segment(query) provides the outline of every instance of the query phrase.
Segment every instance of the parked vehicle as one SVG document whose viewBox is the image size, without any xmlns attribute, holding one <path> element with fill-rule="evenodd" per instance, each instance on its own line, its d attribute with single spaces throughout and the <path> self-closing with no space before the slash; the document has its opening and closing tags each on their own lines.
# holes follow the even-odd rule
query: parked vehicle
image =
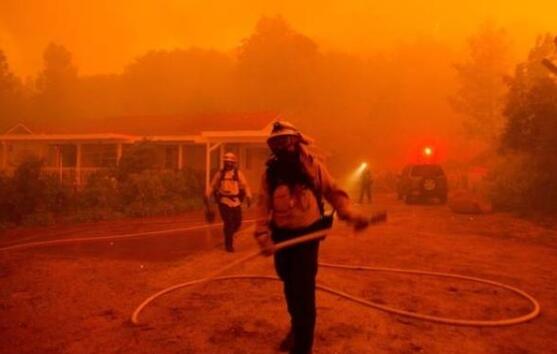
<svg viewBox="0 0 557 354">
<path fill-rule="evenodd" d="M 408 205 L 420 201 L 424 201 L 435 198 L 439 200 L 443 204 L 447 202 L 448 189 L 447 182 L 447 178 L 443 169 L 440 165 L 434 164 L 412 164 L 406 166 L 402 171 L 399 177 L 397 185 L 397 193 L 399 199 L 404 199 Z"/>
</svg>

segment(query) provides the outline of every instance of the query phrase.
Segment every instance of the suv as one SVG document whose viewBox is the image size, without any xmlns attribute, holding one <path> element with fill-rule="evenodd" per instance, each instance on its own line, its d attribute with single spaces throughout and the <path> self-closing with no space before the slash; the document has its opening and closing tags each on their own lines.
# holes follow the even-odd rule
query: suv
<svg viewBox="0 0 557 354">
<path fill-rule="evenodd" d="M 410 204 L 416 201 L 432 198 L 438 198 L 441 203 L 446 203 L 448 191 L 446 176 L 441 166 L 436 164 L 412 164 L 405 167 L 399 177 L 397 185 L 398 199 L 405 199 L 406 203 Z"/>
</svg>

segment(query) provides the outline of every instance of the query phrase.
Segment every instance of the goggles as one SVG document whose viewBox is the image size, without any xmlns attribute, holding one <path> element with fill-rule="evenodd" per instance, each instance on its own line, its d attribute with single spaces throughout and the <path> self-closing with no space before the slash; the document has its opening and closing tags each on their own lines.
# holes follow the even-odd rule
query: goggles
<svg viewBox="0 0 557 354">
<path fill-rule="evenodd" d="M 299 136 L 293 135 L 284 135 L 282 136 L 278 136 L 270 138 L 267 142 L 268 145 L 272 151 L 274 151 L 287 150 L 289 147 L 299 143 L 301 140 Z"/>
</svg>

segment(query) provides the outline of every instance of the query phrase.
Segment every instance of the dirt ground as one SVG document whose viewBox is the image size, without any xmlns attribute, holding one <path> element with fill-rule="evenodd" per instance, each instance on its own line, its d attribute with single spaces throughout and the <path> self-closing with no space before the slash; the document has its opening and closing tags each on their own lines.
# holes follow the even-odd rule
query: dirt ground
<svg viewBox="0 0 557 354">
<path fill-rule="evenodd" d="M 227 254 L 222 250 L 219 226 L 209 230 L 133 239 L 0 252 L 0 353 L 276 353 L 276 346 L 289 327 L 280 282 L 226 281 L 178 291 L 158 299 L 143 312 L 139 328 L 130 324 L 129 317 L 137 305 L 154 292 L 175 284 L 199 278 L 256 249 L 248 229 L 237 238 L 237 253 Z M 523 289 L 540 301 L 542 314 L 529 323 L 499 328 L 460 327 L 418 321 L 373 310 L 324 293 L 317 294 L 318 314 L 314 353 L 557 353 L 557 230 L 551 223 L 541 224 L 500 213 L 480 216 L 456 215 L 444 205 L 405 205 L 390 195 L 382 195 L 367 210 L 388 209 L 389 222 L 356 235 L 339 221 L 321 246 L 320 260 L 326 262 L 451 272 L 494 280 Z M 420 313 L 464 319 L 500 319 L 518 316 L 530 312 L 530 303 L 509 291 L 471 282 L 385 273 L 360 272 L 320 268 L 318 282 L 379 303 Z M 128 220 L 76 226 L 11 230 L 0 234 L 0 248 L 12 244 L 73 237 L 90 237 L 186 227 L 200 223 L 200 215 L 193 214 L 183 217 Z M 227 273 L 274 274 L 271 258 L 259 258 Z"/>
</svg>

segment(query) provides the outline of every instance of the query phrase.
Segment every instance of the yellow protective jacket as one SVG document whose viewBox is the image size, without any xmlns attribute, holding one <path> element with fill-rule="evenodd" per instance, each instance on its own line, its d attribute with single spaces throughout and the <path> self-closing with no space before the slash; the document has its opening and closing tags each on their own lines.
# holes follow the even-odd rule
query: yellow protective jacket
<svg viewBox="0 0 557 354">
<path fill-rule="evenodd" d="M 286 185 L 279 185 L 271 192 L 265 171 L 262 177 L 260 193 L 257 204 L 257 219 L 255 236 L 270 232 L 270 222 L 282 229 L 300 229 L 311 225 L 320 219 L 321 213 L 316 193 L 306 186 L 300 184 L 291 189 Z M 321 162 L 310 153 L 303 149 L 300 155 L 301 162 L 312 181 L 317 193 L 324 197 L 336 210 L 341 219 L 349 219 L 352 215 L 351 203 L 346 192 L 339 187 Z"/>
<path fill-rule="evenodd" d="M 216 194 L 217 198 L 216 202 L 224 204 L 230 207 L 236 207 L 241 205 L 240 194 L 242 189 L 248 199 L 252 197 L 250 189 L 244 174 L 239 170 L 227 170 L 221 169 L 214 175 L 207 192 L 207 198 L 210 198 Z"/>
</svg>

